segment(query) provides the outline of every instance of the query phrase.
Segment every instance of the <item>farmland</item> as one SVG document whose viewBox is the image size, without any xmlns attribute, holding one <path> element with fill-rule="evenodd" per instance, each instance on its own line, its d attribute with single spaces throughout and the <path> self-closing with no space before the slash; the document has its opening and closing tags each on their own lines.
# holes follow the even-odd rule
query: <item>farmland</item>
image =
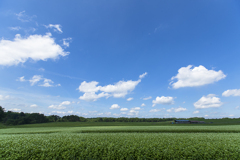
<svg viewBox="0 0 240 160">
<path fill-rule="evenodd" d="M 139 123 L 134 126 L 121 126 L 119 122 L 119 126 L 100 126 L 88 125 L 82 126 L 78 123 L 72 122 L 65 123 L 61 122 L 53 127 L 51 123 L 44 124 L 22 125 L 17 128 L 13 126 L 2 129 L 0 129 L 0 155 L 1 155 L 0 159 L 33 159 L 240 159 L 240 125 L 203 125 L 199 126 L 195 125 L 169 125 L 169 123 L 147 126 L 143 124 Z"/>
</svg>

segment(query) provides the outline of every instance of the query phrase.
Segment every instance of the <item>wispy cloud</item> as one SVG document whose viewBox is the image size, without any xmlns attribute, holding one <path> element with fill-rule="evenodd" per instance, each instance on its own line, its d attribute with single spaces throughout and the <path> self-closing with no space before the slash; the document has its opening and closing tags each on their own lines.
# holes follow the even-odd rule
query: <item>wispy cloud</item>
<svg viewBox="0 0 240 160">
<path fill-rule="evenodd" d="M 30 16 L 27 15 L 25 11 L 23 11 L 17 14 L 16 15 L 19 21 L 20 20 L 22 22 L 28 22 L 32 21 L 32 19 L 36 17 L 36 15 Z"/>
<path fill-rule="evenodd" d="M 43 25 L 47 28 L 53 28 L 54 31 L 59 33 L 63 33 L 62 28 L 61 30 L 62 26 L 59 24 L 54 24 L 56 25 L 50 24 L 48 25 Z"/>
</svg>

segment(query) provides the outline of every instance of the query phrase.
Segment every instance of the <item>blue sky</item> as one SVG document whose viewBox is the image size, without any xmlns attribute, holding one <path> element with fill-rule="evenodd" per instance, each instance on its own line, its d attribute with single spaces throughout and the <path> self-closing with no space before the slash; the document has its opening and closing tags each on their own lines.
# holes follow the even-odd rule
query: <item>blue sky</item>
<svg viewBox="0 0 240 160">
<path fill-rule="evenodd" d="M 0 1 L 0 32 L 1 36 L 0 45 L 0 105 L 6 109 L 18 112 L 37 112 L 49 115 L 55 114 L 60 116 L 73 114 L 85 117 L 176 117 L 180 118 L 195 117 L 215 118 L 228 117 L 240 117 L 240 67 L 239 63 L 240 55 L 240 2 L 231 0 L 227 1 L 189 0 L 156 1 L 118 0 L 108 1 L 104 0 L 100 1 L 96 0 L 66 1 L 59 0 L 47 1 L 35 1 L 25 0 L 21 1 L 4 0 Z"/>
</svg>

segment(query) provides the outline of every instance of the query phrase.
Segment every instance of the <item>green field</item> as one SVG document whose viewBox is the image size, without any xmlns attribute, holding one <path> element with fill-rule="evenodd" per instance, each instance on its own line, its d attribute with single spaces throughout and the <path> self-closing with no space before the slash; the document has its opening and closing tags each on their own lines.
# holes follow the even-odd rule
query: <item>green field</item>
<svg viewBox="0 0 240 160">
<path fill-rule="evenodd" d="M 9 126 L 0 130 L 0 159 L 48 159 L 135 159 L 240 159 L 240 125 L 224 125 L 224 122 L 220 125 L 187 125 L 171 124 L 168 122 L 149 123 L 145 122 L 125 123 L 118 123 L 114 127 L 112 123 L 105 122 L 90 123 L 70 122 L 60 122 L 58 123 L 50 123 L 14 126 Z"/>
</svg>

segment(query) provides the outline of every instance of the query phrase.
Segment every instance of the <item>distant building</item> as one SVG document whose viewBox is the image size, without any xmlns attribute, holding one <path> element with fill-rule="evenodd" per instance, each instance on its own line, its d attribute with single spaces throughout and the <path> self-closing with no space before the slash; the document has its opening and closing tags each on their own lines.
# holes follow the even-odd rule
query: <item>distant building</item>
<svg viewBox="0 0 240 160">
<path fill-rule="evenodd" d="M 190 121 L 190 123 L 206 123 L 203 121 Z"/>
<path fill-rule="evenodd" d="M 184 124 L 189 123 L 191 122 L 188 120 L 175 120 L 175 123 L 186 123 Z"/>
<path fill-rule="evenodd" d="M 175 123 L 188 124 L 190 123 L 193 124 L 206 123 L 203 121 L 196 121 L 182 120 L 175 120 Z"/>
</svg>

